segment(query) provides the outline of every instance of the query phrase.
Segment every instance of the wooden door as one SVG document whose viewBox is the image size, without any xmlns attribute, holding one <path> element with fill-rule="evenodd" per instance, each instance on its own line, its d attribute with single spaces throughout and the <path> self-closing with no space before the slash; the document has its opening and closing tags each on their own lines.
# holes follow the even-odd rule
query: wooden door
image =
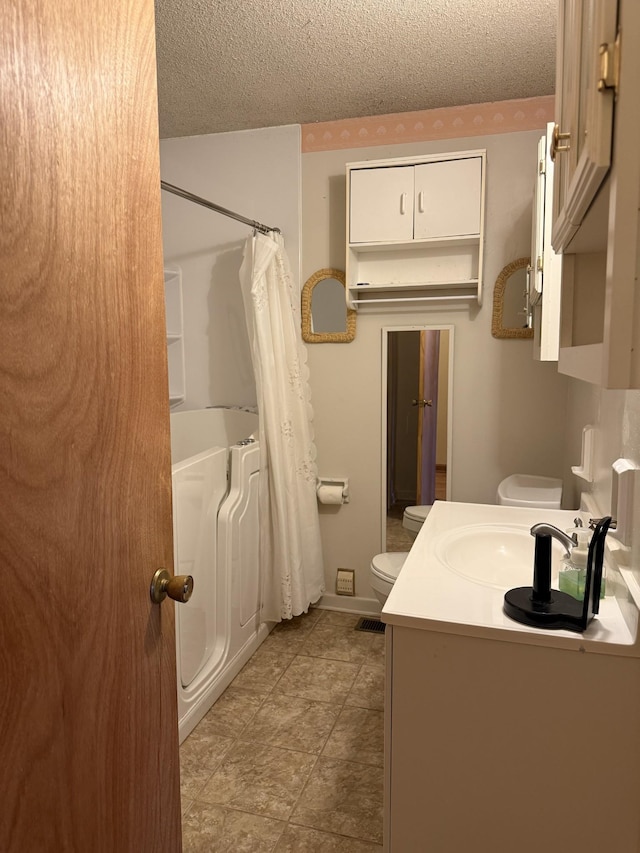
<svg viewBox="0 0 640 853">
<path fill-rule="evenodd" d="M 438 411 L 438 374 L 440 339 L 440 331 L 420 331 L 420 356 L 418 410 L 417 467 L 417 505 L 432 505 L 435 500 L 436 459 Z"/>
<path fill-rule="evenodd" d="M 350 243 L 370 242 L 409 241 L 413 239 L 414 173 L 413 165 L 364 169 L 354 169 L 350 173 Z"/>
<path fill-rule="evenodd" d="M 155 567 L 172 564 L 168 403 L 162 269 L 153 0 L 115 0 L 98 4 L 83 0 L 8 0 L 0 5 L 0 181 L 0 579 L 0 791 L 0 849 L 5 853 L 175 853 L 181 849 L 173 607 L 151 605 L 148 586 Z"/>
</svg>

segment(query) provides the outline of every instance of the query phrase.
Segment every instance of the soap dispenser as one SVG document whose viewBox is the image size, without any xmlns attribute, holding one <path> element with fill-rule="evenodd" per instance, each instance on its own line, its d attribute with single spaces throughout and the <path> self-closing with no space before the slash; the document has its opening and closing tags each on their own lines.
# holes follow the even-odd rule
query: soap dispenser
<svg viewBox="0 0 640 853">
<path fill-rule="evenodd" d="M 570 595 L 581 602 L 584 598 L 589 548 L 592 533 L 588 528 L 576 527 L 567 530 L 567 534 L 573 538 L 576 543 L 571 549 L 569 553 L 562 558 L 558 578 L 559 590 Z M 605 595 L 605 579 L 604 570 L 600 592 L 601 600 Z"/>
</svg>

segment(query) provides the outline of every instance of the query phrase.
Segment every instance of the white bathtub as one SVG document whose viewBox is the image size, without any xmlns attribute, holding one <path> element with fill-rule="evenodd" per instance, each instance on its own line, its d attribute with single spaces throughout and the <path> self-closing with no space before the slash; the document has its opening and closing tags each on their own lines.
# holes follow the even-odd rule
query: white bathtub
<svg viewBox="0 0 640 853">
<path fill-rule="evenodd" d="M 260 580 L 258 568 L 258 492 L 259 446 L 257 440 L 243 445 L 237 443 L 257 433 L 258 415 L 237 410 L 217 408 L 171 414 L 171 431 L 175 574 L 192 574 L 194 581 L 194 592 L 189 603 L 176 606 L 176 626 L 179 730 L 181 743 L 205 714 L 268 634 L 269 626 L 260 622 Z"/>
</svg>

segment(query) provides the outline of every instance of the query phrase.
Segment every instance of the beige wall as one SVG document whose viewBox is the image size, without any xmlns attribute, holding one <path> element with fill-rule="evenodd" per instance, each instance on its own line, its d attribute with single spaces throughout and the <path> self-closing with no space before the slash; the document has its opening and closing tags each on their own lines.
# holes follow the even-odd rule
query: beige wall
<svg viewBox="0 0 640 853">
<path fill-rule="evenodd" d="M 327 589 L 334 589 L 336 567 L 355 568 L 357 596 L 372 598 L 367 576 L 371 557 L 381 550 L 382 465 L 381 330 L 385 325 L 454 324 L 452 500 L 493 503 L 498 482 L 509 473 L 522 472 L 561 476 L 568 475 L 563 454 L 567 380 L 557 374 L 556 365 L 533 362 L 531 340 L 495 340 L 490 336 L 492 285 L 503 266 L 517 258 L 529 255 L 532 193 L 539 131 L 485 137 L 303 154 L 302 161 L 302 281 L 321 267 L 345 268 L 345 166 L 346 162 L 482 148 L 487 149 L 487 179 L 484 274 L 486 298 L 481 309 L 458 305 L 426 310 L 404 309 L 358 311 L 356 340 L 350 344 L 308 345 L 319 474 L 350 477 L 351 502 L 340 507 L 320 507 Z"/>
</svg>

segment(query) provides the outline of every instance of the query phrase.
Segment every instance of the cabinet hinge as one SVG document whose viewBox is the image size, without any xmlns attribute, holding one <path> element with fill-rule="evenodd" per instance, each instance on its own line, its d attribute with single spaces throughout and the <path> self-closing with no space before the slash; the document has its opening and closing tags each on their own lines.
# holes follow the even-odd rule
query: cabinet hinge
<svg viewBox="0 0 640 853">
<path fill-rule="evenodd" d="M 543 272 L 543 255 L 541 255 L 537 257 L 536 266 L 536 271 L 539 272 Z"/>
<path fill-rule="evenodd" d="M 539 174 L 545 174 L 546 169 L 545 168 L 545 161 L 541 159 L 540 161 L 539 159 L 538 170 Z"/>
<path fill-rule="evenodd" d="M 617 96 L 619 81 L 620 51 L 621 40 L 620 31 L 618 31 L 614 44 L 602 43 L 599 48 L 599 76 L 597 84 L 597 89 L 601 92 L 612 89 Z"/>
</svg>

